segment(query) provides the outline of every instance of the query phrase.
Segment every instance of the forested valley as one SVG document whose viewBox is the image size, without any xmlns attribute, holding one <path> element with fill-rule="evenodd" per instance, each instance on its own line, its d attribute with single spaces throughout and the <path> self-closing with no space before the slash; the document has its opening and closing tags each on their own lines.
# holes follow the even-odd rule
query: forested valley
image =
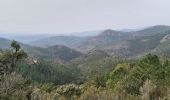
<svg viewBox="0 0 170 100">
<path fill-rule="evenodd" d="M 13 41 L 10 48 L 1 52 L 0 57 L 0 99 L 3 100 L 166 100 L 170 99 L 169 95 L 170 93 L 170 62 L 168 58 L 163 57 L 159 57 L 156 55 L 151 54 L 147 54 L 138 60 L 119 59 L 107 56 L 101 59 L 95 59 L 92 64 L 89 59 L 87 62 L 87 68 L 76 67 L 77 62 L 71 62 L 67 64 L 63 64 L 53 61 L 42 59 L 37 60 L 39 61 L 34 61 L 29 60 L 26 51 L 22 50 L 19 44 L 15 41 Z M 98 68 L 95 66 L 100 66 Z"/>
<path fill-rule="evenodd" d="M 170 100 L 170 51 L 170 26 L 153 26 L 153 27 L 142 30 L 135 33 L 110 30 L 106 30 L 100 33 L 99 35 L 91 37 L 70 37 L 65 36 L 53 37 L 53 38 L 36 41 L 29 44 L 22 43 L 17 41 L 0 38 L 0 100 Z M 44 43 L 48 44 L 50 45 L 44 45 Z"/>
</svg>

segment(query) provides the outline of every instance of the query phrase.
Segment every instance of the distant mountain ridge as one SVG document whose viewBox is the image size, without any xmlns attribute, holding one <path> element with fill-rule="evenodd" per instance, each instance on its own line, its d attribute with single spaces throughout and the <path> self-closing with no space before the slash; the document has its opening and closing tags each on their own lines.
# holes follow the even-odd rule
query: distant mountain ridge
<svg viewBox="0 0 170 100">
<path fill-rule="evenodd" d="M 34 41 L 28 44 L 39 47 L 48 47 L 56 45 L 64 45 L 70 47 L 72 47 L 74 45 L 87 39 L 89 37 L 85 37 L 73 36 L 55 36 L 53 37 L 45 38 L 35 41 Z"/>
<path fill-rule="evenodd" d="M 21 46 L 26 49 L 29 53 L 34 55 L 46 58 L 52 58 L 57 59 L 57 58 L 69 61 L 82 55 L 82 53 L 87 53 L 91 51 L 98 50 L 104 51 L 105 52 L 110 55 L 115 56 L 133 57 L 142 55 L 143 54 L 149 52 L 161 53 L 168 52 L 169 49 L 170 51 L 170 44 L 169 46 L 170 41 L 169 37 L 170 31 L 170 26 L 158 25 L 156 26 L 148 27 L 144 29 L 133 32 L 126 32 L 109 29 L 103 31 L 94 36 L 87 37 L 71 36 L 55 36 L 49 37 L 42 39 L 40 39 L 29 44 L 33 45 L 32 46 L 23 44 L 21 42 Z M 7 48 L 10 43 L 10 40 L 0 38 L 0 48 Z M 167 48 L 165 49 L 162 48 Z"/>
<path fill-rule="evenodd" d="M 148 35 L 146 36 L 150 35 L 155 34 L 163 33 L 170 30 L 170 26 L 162 25 L 155 25 L 157 26 L 152 26 L 139 31 L 136 31 L 136 34 L 143 36 L 146 35 L 144 36 Z"/>
<path fill-rule="evenodd" d="M 81 52 L 79 52 L 73 49 L 71 49 L 65 46 L 60 45 L 56 45 L 51 47 L 45 48 L 36 47 L 25 44 L 19 42 L 19 43 L 21 46 L 21 48 L 25 50 L 29 55 L 29 56 L 37 58 L 50 59 L 54 59 L 58 60 L 69 61 L 80 56 L 81 54 Z M 0 50 L 2 50 L 10 48 L 10 45 L 12 41 L 8 40 L 9 39 L 0 38 Z"/>
<path fill-rule="evenodd" d="M 165 35 L 169 34 L 170 31 L 170 27 L 169 26 L 165 26 L 159 25 L 158 26 L 154 26 L 141 30 L 134 32 L 127 32 L 117 31 L 109 29 L 104 31 L 98 35 L 90 38 L 83 42 L 79 44 L 76 48 L 81 51 L 85 52 L 90 50 L 97 49 L 102 50 L 108 53 L 113 55 L 130 56 L 136 56 L 137 54 L 139 55 L 150 51 L 160 44 L 160 42 Z"/>
<path fill-rule="evenodd" d="M 0 38 L 0 49 L 5 49 L 9 47 L 10 41 L 10 40 L 4 38 Z"/>
</svg>

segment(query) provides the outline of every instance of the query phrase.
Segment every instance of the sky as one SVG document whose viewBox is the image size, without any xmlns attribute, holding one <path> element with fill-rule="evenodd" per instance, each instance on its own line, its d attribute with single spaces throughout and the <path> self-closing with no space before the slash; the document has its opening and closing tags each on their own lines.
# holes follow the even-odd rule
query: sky
<svg viewBox="0 0 170 100">
<path fill-rule="evenodd" d="M 0 0 L 0 33 L 20 33 L 24 34 L 37 33 L 50 33 L 61 34 L 75 32 L 88 31 L 92 30 L 113 29 L 123 29 L 144 27 L 148 26 L 157 25 L 170 25 L 170 0 Z"/>
</svg>

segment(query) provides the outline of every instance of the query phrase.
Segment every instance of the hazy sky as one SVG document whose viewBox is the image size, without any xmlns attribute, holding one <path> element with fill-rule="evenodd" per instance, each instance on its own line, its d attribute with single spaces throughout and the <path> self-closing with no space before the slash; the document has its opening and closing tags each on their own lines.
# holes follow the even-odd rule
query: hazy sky
<svg viewBox="0 0 170 100">
<path fill-rule="evenodd" d="M 132 28 L 143 27 L 153 25 L 162 24 L 166 25 L 170 25 L 170 0 L 0 0 L 0 32 L 7 33 L 11 32 L 14 33 L 60 33 L 58 34 L 64 33 L 81 31 L 96 30 L 106 29 L 111 28 L 111 29 Z"/>
</svg>

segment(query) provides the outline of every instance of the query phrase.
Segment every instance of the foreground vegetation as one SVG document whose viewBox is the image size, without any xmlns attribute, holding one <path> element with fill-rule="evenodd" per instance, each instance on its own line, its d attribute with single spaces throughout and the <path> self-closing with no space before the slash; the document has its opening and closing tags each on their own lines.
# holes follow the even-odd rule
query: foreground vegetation
<svg viewBox="0 0 170 100">
<path fill-rule="evenodd" d="M 116 59 L 104 54 L 96 56 L 96 55 L 81 58 L 66 64 L 67 63 L 63 63 L 45 59 L 31 60 L 18 44 L 17 42 L 13 41 L 10 49 L 2 51 L 0 54 L 0 99 L 3 100 L 170 100 L 170 61 L 166 58 L 156 56 L 152 54 L 148 54 L 144 56 L 138 60 L 128 60 Z"/>
</svg>

